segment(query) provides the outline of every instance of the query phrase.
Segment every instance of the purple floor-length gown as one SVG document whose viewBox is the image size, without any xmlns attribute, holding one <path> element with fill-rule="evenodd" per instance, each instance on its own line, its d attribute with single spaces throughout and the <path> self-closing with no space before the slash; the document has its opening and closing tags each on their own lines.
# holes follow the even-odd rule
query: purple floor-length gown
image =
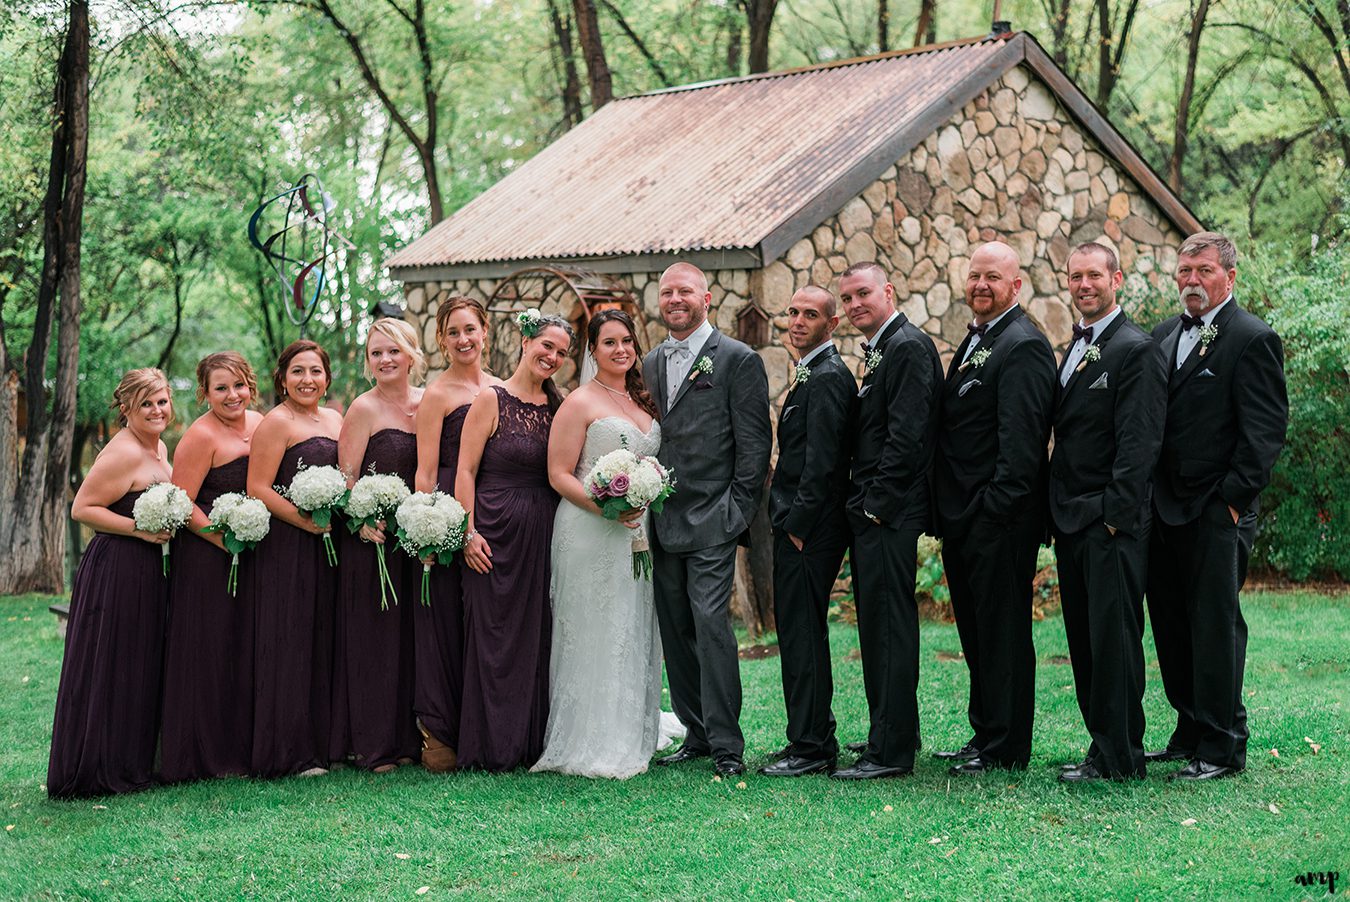
<svg viewBox="0 0 1350 902">
<path fill-rule="evenodd" d="M 171 782 L 249 773 L 252 746 L 253 710 L 253 551 L 240 553 L 236 596 L 227 592 L 231 555 L 186 529 L 179 532 L 172 550 L 161 732 L 161 777 Z M 228 492 L 246 493 L 248 455 L 210 469 L 203 480 L 195 502 L 208 516 L 217 497 Z"/>
<path fill-rule="evenodd" d="M 357 767 L 369 769 L 419 756 L 421 743 L 413 715 L 414 669 L 414 609 L 420 605 L 421 564 L 400 550 L 393 529 L 386 531 L 385 560 L 397 598 L 388 598 L 388 610 L 382 608 L 375 546 L 342 526 L 334 672 L 333 739 L 329 747 L 334 761 L 350 755 Z M 371 434 L 359 472 L 398 475 L 411 487 L 416 473 L 417 453 L 415 434 L 390 428 Z"/>
<path fill-rule="evenodd" d="M 79 565 L 72 590 L 68 628 L 55 711 L 47 784 L 48 795 L 56 799 L 142 790 L 152 785 L 159 713 L 163 657 L 163 639 L 168 583 L 162 573 L 161 548 L 138 538 L 99 533 L 89 543 Z M 142 490 L 130 492 L 109 506 L 114 513 L 129 517 Z"/>
<path fill-rule="evenodd" d="M 433 565 L 430 577 L 431 606 L 415 605 L 416 672 L 414 709 L 424 728 L 434 737 L 452 748 L 458 748 L 461 699 L 463 689 L 464 611 L 462 596 L 462 561 L 458 555 L 450 565 Z M 444 417 L 441 433 L 437 479 L 437 490 L 453 495 L 461 433 L 469 407 L 466 403 Z"/>
<path fill-rule="evenodd" d="M 551 616 L 549 597 L 551 536 L 558 497 L 547 482 L 547 445 L 553 415 L 547 406 L 520 401 L 501 386 L 494 386 L 499 402 L 498 428 L 485 445 L 476 480 L 474 525 L 492 550 L 492 570 L 483 575 L 464 567 L 465 636 L 464 685 L 458 753 L 459 767 L 503 771 L 533 764 L 542 753 L 548 711 Z"/>
<path fill-rule="evenodd" d="M 331 712 L 334 612 L 338 570 L 329 566 L 321 538 L 274 517 L 269 534 L 254 551 L 254 702 L 253 739 L 250 772 L 258 776 L 282 776 L 327 765 Z M 288 487 L 301 462 L 306 466 L 336 465 L 337 442 L 326 436 L 312 436 L 286 450 L 273 484 Z"/>
</svg>

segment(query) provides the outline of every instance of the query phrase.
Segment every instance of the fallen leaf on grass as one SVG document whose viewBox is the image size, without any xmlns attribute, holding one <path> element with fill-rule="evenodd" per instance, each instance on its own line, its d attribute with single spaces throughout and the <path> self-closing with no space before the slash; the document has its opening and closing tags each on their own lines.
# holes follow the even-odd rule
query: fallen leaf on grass
<svg viewBox="0 0 1350 902">
<path fill-rule="evenodd" d="M 719 775 L 714 775 L 712 778 L 712 782 L 721 783 L 723 778 Z"/>
<path fill-rule="evenodd" d="M 411 858 L 410 854 L 402 852 L 397 852 L 399 853 L 394 853 L 396 858 L 402 860 L 407 860 Z"/>
<path fill-rule="evenodd" d="M 943 839 L 942 837 L 935 836 L 929 839 L 929 844 L 937 845 L 942 843 Z"/>
<path fill-rule="evenodd" d="M 739 790 L 743 790 L 747 788 L 747 782 L 741 781 L 736 784 L 736 788 Z"/>
<path fill-rule="evenodd" d="M 1188 818 L 1180 822 L 1182 826 L 1194 826 L 1198 823 L 1197 819 L 1193 818 Z"/>
<path fill-rule="evenodd" d="M 1321 745 L 1310 738 L 1305 736 L 1302 740 L 1308 744 L 1314 754 L 1318 754 L 1320 750 Z"/>
<path fill-rule="evenodd" d="M 28 683 L 30 680 L 30 676 L 26 675 L 22 677 L 21 682 L 24 683 Z"/>
<path fill-rule="evenodd" d="M 883 812 L 891 812 L 894 810 L 892 806 L 888 804 L 883 807 Z"/>
<path fill-rule="evenodd" d="M 92 805 L 93 810 L 107 810 L 107 806 L 99 804 Z"/>
<path fill-rule="evenodd" d="M 949 858 L 958 851 L 958 847 L 952 847 L 944 853 L 944 858 Z"/>
<path fill-rule="evenodd" d="M 8 833 L 8 831 L 12 831 L 16 828 L 14 824 L 9 824 L 11 825 L 6 825 L 5 829 Z"/>
<path fill-rule="evenodd" d="M 423 886 L 418 888 L 415 892 L 418 895 L 423 895 L 427 894 L 430 890 L 430 886 Z"/>
<path fill-rule="evenodd" d="M 1269 753 L 1274 757 L 1279 758 L 1279 752 L 1277 748 L 1272 748 Z"/>
<path fill-rule="evenodd" d="M 1270 803 L 1267 807 L 1270 813 L 1279 815 L 1280 810 L 1276 804 Z"/>
</svg>

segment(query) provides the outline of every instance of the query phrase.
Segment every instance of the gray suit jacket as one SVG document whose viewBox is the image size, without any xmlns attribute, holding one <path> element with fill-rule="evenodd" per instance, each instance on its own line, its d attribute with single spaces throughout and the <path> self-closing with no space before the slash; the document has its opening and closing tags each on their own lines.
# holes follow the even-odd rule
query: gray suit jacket
<svg viewBox="0 0 1350 902">
<path fill-rule="evenodd" d="M 706 355 L 712 365 L 712 373 L 702 373 L 695 367 L 682 383 L 671 407 L 666 400 L 666 356 L 660 344 L 645 356 L 644 378 L 662 414 L 662 446 L 657 458 L 675 474 L 676 492 L 652 520 L 656 540 L 662 549 L 680 554 L 737 540 L 747 541 L 749 525 L 757 510 L 766 479 L 772 440 L 765 368 L 759 356 L 746 345 L 715 330 L 695 357 L 695 364 Z"/>
</svg>

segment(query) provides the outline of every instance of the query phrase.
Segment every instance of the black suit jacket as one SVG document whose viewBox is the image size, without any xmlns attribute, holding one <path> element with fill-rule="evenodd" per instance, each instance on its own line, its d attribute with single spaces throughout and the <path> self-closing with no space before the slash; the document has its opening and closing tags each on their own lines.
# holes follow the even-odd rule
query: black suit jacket
<svg viewBox="0 0 1350 902">
<path fill-rule="evenodd" d="M 778 419 L 777 434 L 779 453 L 770 488 L 770 517 L 774 529 L 805 539 L 810 537 L 820 525 L 841 521 L 849 483 L 850 459 L 847 435 L 857 391 L 857 383 L 835 348 L 831 346 L 809 363 L 810 375 L 805 382 L 795 384 L 785 399 Z"/>
<path fill-rule="evenodd" d="M 940 358 L 931 338 L 907 320 L 903 312 L 884 329 L 872 346 L 882 355 L 878 367 L 866 374 L 859 390 L 853 431 L 853 456 L 851 486 L 847 509 L 855 523 L 865 522 L 866 512 L 876 516 L 886 527 L 916 526 L 927 529 L 929 516 L 928 472 L 935 452 L 940 387 L 942 374 Z"/>
<path fill-rule="evenodd" d="M 1054 449 L 1050 464 L 1050 512 L 1055 529 L 1061 533 L 1075 533 L 1100 522 L 1135 536 L 1149 520 L 1150 485 L 1161 445 L 1166 408 L 1166 372 L 1157 344 L 1121 311 L 1094 343 L 1102 355 L 1096 362 L 1080 362 L 1063 387 L 1059 388 L 1054 420 Z"/>
<path fill-rule="evenodd" d="M 1175 364 L 1180 332 L 1180 316 L 1166 320 L 1152 332 L 1168 368 L 1168 401 L 1164 437 L 1154 482 L 1154 506 L 1163 522 L 1176 526 L 1198 518 L 1206 501 L 1215 494 L 1239 513 L 1256 512 L 1258 495 L 1267 484 L 1285 439 L 1288 411 L 1281 339 L 1264 321 L 1240 308 L 1232 298 L 1213 320 L 1218 333 L 1203 354 L 1199 341 L 1178 371 Z"/>
<path fill-rule="evenodd" d="M 987 349 L 992 353 L 981 366 L 959 364 L 971 339 L 968 335 L 953 357 L 943 386 L 941 424 L 934 473 L 935 520 L 939 535 L 962 536 L 978 514 L 1003 524 L 1044 507 L 1047 446 L 1056 388 L 1056 364 L 1050 344 L 1018 305 L 1013 307 L 982 339 L 975 353 Z"/>
</svg>

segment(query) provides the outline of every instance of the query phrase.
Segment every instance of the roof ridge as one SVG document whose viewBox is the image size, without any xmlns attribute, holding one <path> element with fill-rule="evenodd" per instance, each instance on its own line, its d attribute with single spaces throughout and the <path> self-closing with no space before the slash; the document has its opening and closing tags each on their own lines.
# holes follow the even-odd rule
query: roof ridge
<svg viewBox="0 0 1350 902">
<path fill-rule="evenodd" d="M 786 77 L 817 71 L 860 65 L 897 58 L 920 55 L 989 42 L 1007 41 L 1023 33 L 1017 30 L 1002 34 L 973 36 L 950 41 L 895 50 L 864 56 L 835 60 L 787 69 L 710 80 L 658 89 L 646 92 L 614 98 L 613 102 L 699 90 L 712 87 Z"/>
</svg>

